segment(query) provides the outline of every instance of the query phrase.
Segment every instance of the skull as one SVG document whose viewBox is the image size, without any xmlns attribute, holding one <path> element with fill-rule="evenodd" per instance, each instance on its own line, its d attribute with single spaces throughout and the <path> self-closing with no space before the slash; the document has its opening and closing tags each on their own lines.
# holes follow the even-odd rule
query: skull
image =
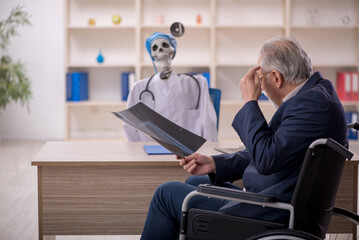
<svg viewBox="0 0 359 240">
<path fill-rule="evenodd" d="M 159 39 L 154 40 L 151 45 L 151 56 L 153 57 L 160 67 L 168 67 L 171 65 L 173 56 L 174 54 L 174 49 L 173 47 L 167 39 L 161 38 L 157 38 Z"/>
</svg>

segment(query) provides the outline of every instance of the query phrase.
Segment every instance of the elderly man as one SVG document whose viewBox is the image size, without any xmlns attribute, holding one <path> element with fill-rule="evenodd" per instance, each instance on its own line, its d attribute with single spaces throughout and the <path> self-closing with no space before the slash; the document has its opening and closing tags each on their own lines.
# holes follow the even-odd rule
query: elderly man
<svg viewBox="0 0 359 240">
<path fill-rule="evenodd" d="M 331 138 L 342 144 L 347 146 L 346 127 L 346 122 L 343 108 L 330 81 L 323 78 L 319 72 L 313 73 L 310 57 L 294 39 L 281 36 L 268 40 L 262 47 L 259 54 L 258 65 L 250 69 L 240 81 L 239 86 L 244 105 L 236 115 L 232 124 L 247 149 L 233 154 L 223 154 L 215 156 L 208 156 L 195 153 L 180 160 L 180 164 L 191 174 L 200 176 L 192 176 L 185 183 L 173 182 L 164 183 L 156 191 L 152 200 L 141 239 L 174 239 L 178 238 L 182 203 L 186 195 L 195 189 L 197 184 L 208 182 L 213 184 L 236 187 L 227 182 L 242 179 L 246 191 L 254 192 L 274 196 L 281 201 L 290 202 L 306 150 L 311 142 L 319 138 Z M 288 212 L 224 200 L 195 197 L 191 203 L 191 207 L 214 210 L 241 216 L 280 222 L 284 222 L 288 217 Z M 278 108 L 268 125 L 258 105 L 258 101 L 262 88 L 273 103 Z"/>
</svg>

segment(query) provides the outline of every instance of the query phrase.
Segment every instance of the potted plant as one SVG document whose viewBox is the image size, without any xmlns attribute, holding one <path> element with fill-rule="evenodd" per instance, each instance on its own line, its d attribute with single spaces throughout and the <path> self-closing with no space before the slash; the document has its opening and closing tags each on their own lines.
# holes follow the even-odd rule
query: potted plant
<svg viewBox="0 0 359 240">
<path fill-rule="evenodd" d="M 26 75 L 25 70 L 23 63 L 19 60 L 14 62 L 8 54 L 8 47 L 10 43 L 10 38 L 17 35 L 16 28 L 22 25 L 30 25 L 29 17 L 28 13 L 23 10 L 23 7 L 17 6 L 11 10 L 9 17 L 1 21 L 0 22 L 0 110 L 4 110 L 9 102 L 14 101 L 20 101 L 22 105 L 26 105 L 29 110 L 28 104 L 32 94 L 30 80 Z"/>
</svg>

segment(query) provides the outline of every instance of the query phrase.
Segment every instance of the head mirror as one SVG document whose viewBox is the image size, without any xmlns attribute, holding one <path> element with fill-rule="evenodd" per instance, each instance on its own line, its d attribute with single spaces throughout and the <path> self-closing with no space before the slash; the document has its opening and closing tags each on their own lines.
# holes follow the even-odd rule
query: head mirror
<svg viewBox="0 0 359 240">
<path fill-rule="evenodd" d="M 185 33 L 185 29 L 182 23 L 178 22 L 176 22 L 172 24 L 170 28 L 171 34 L 175 37 L 180 37 Z"/>
</svg>

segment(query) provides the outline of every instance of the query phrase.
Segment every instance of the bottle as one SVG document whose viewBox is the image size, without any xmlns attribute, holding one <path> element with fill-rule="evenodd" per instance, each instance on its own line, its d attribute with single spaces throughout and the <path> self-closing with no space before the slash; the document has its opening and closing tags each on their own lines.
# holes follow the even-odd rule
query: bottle
<svg viewBox="0 0 359 240">
<path fill-rule="evenodd" d="M 197 25 L 201 25 L 202 23 L 202 18 L 200 14 L 197 14 L 196 19 L 196 21 Z"/>
<path fill-rule="evenodd" d="M 102 54 L 102 48 L 101 50 L 100 48 L 99 53 L 97 57 L 97 62 L 99 63 L 103 63 L 104 62 L 104 58 Z"/>
</svg>

